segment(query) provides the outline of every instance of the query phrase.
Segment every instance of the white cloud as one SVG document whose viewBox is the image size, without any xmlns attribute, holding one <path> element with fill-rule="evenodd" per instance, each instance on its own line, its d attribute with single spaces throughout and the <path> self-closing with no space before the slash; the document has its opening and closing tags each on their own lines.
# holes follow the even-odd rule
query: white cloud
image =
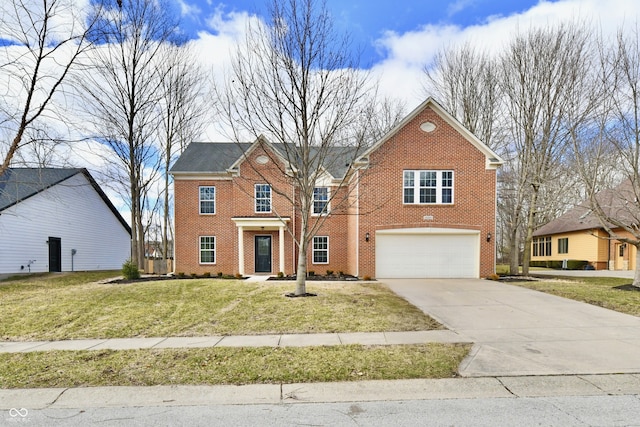
<svg viewBox="0 0 640 427">
<path fill-rule="evenodd" d="M 466 8 L 467 7 L 475 3 L 475 1 L 473 0 L 457 0 L 452 3 L 450 3 L 447 7 L 447 15 L 451 17 L 452 16 L 460 12 Z"/>
<path fill-rule="evenodd" d="M 416 106 L 426 96 L 422 91 L 422 68 L 431 62 L 437 50 L 448 45 L 469 42 L 485 50 L 498 53 L 516 33 L 524 31 L 531 27 L 552 25 L 561 22 L 587 23 L 600 29 L 605 36 L 613 35 L 620 25 L 630 28 L 640 16 L 640 3 L 635 0 L 611 0 L 604 2 L 597 0 L 565 0 L 556 2 L 542 1 L 525 12 L 506 16 L 490 16 L 483 23 L 463 28 L 450 25 L 429 24 L 417 30 L 404 33 L 386 32 L 375 44 L 382 53 L 385 59 L 374 65 L 373 70 L 381 79 L 381 94 L 406 100 L 409 108 Z"/>
</svg>

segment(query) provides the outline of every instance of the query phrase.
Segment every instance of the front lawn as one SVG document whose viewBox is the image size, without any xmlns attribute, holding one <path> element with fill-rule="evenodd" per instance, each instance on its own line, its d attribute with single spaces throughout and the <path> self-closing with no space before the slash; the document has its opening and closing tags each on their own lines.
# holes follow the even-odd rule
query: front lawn
<svg viewBox="0 0 640 427">
<path fill-rule="evenodd" d="M 0 282 L 0 338 L 7 340 L 42 340 L 152 336 L 240 335 L 245 334 L 427 330 L 443 327 L 381 284 L 344 282 L 307 284 L 308 291 L 319 295 L 311 298 L 287 298 L 283 295 L 292 291 L 294 284 L 271 282 L 255 283 L 233 280 L 201 279 L 167 280 L 121 284 L 98 283 L 100 279 L 116 276 L 117 272 L 30 276 Z M 375 346 L 349 345 L 298 348 L 224 348 L 69 351 L 54 351 L 0 354 L 0 388 L 17 388 L 144 385 L 283 383 L 423 378 L 445 378 L 455 376 L 459 364 L 470 350 L 470 345 L 432 343 L 421 345 Z"/>
<path fill-rule="evenodd" d="M 559 277 L 554 279 L 543 278 L 539 281 L 509 282 L 512 284 L 595 305 L 620 312 L 640 317 L 640 290 L 631 287 L 632 279 L 596 277 Z"/>
<path fill-rule="evenodd" d="M 288 348 L 227 348 L 103 351 L 55 351 L 9 354 L 0 354 L 0 388 L 76 387 L 93 386 L 140 386 L 186 384 L 192 385 L 319 382 L 369 380 L 380 379 L 447 378 L 455 376 L 459 364 L 469 351 L 471 345 L 439 344 L 392 346 L 370 346 L 352 345 L 324 347 Z"/>
<path fill-rule="evenodd" d="M 283 295 L 292 291 L 295 284 L 272 282 L 249 283 L 235 280 L 201 279 L 165 280 L 124 284 L 104 284 L 96 281 L 118 274 L 113 273 L 79 273 L 39 276 L 0 282 L 0 340 L 61 340 L 65 339 L 176 336 L 239 335 L 255 334 L 393 331 L 441 329 L 441 325 L 395 294 L 382 284 L 345 282 L 327 283 L 308 282 L 307 290 L 319 296 L 306 298 L 287 298 Z"/>
</svg>

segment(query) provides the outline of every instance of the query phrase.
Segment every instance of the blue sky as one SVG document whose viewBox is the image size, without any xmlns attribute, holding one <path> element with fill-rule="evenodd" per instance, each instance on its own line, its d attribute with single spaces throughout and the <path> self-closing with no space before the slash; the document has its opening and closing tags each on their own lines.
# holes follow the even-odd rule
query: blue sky
<svg viewBox="0 0 640 427">
<path fill-rule="evenodd" d="M 365 63 L 373 63 L 381 59 L 384 54 L 376 42 L 388 32 L 392 32 L 400 34 L 413 31 L 418 31 L 426 25 L 454 25 L 462 28 L 484 24 L 499 17 L 505 17 L 524 12 L 537 4 L 539 0 L 381 0 L 327 0 L 327 7 L 333 15 L 335 28 L 341 32 L 349 32 L 355 43 L 363 49 L 363 59 Z M 182 18 L 183 29 L 193 38 L 199 30 L 206 30 L 208 17 L 217 13 L 224 15 L 243 12 L 264 16 L 267 1 L 253 0 L 234 0 L 223 2 L 215 0 L 177 0 L 188 13 Z"/>
</svg>

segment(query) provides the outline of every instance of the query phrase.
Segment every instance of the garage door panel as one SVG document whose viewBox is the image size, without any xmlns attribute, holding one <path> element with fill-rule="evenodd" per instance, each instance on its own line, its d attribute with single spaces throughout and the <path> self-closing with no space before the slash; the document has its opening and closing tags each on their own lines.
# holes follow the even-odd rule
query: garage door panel
<svg viewBox="0 0 640 427">
<path fill-rule="evenodd" d="M 479 233 L 451 234 L 376 234 L 376 276 L 391 278 L 473 278 L 478 277 L 479 253 Z"/>
</svg>

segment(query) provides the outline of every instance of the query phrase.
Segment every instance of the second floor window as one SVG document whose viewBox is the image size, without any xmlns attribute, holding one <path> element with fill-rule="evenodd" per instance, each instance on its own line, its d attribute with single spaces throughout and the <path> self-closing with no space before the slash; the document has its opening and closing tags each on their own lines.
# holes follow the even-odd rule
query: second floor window
<svg viewBox="0 0 640 427">
<path fill-rule="evenodd" d="M 255 184 L 255 212 L 258 213 L 271 212 L 271 187 L 267 184 Z"/>
<path fill-rule="evenodd" d="M 199 186 L 199 210 L 200 214 L 215 214 L 215 187 L 211 186 Z"/>
<path fill-rule="evenodd" d="M 405 170 L 403 173 L 403 204 L 453 204 L 453 171 L 429 170 Z"/>
<path fill-rule="evenodd" d="M 327 214 L 329 210 L 329 189 L 326 187 L 315 187 L 313 194 L 313 214 L 316 215 Z"/>
</svg>

